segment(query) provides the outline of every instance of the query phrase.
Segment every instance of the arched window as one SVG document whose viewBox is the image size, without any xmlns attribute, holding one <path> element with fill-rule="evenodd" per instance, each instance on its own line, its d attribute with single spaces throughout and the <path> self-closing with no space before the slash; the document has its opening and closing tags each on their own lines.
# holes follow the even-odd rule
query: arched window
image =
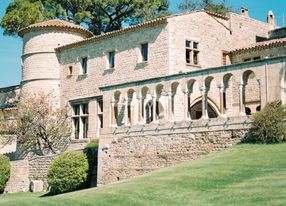
<svg viewBox="0 0 286 206">
<path fill-rule="evenodd" d="M 153 120 L 153 104 L 151 100 L 149 101 L 148 102 L 145 107 L 146 115 L 146 123 L 148 124 L 152 122 Z"/>
<path fill-rule="evenodd" d="M 257 110 L 256 108 L 261 105 L 261 98 L 260 83 L 256 76 L 254 72 L 250 70 L 248 70 L 243 73 L 243 91 L 242 95 L 243 99 L 242 102 L 244 106 L 246 114 L 249 115 L 250 115 L 256 112 Z"/>
<path fill-rule="evenodd" d="M 191 119 L 200 119 L 202 116 L 202 100 L 199 101 L 192 106 L 190 110 L 191 112 Z M 215 110 L 210 103 L 209 105 L 208 103 L 208 117 L 211 118 L 217 118 L 218 116 L 217 112 Z"/>
</svg>

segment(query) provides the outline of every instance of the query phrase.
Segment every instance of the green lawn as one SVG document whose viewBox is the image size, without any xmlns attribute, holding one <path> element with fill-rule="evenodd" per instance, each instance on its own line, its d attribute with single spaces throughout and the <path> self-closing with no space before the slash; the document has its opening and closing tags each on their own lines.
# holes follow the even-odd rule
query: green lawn
<svg viewBox="0 0 286 206">
<path fill-rule="evenodd" d="M 251 206 L 251 205 L 264 206 L 286 205 L 286 144 L 272 145 L 249 145 L 246 144 L 233 147 L 224 151 L 206 156 L 195 161 L 185 163 L 150 173 L 146 175 L 104 187 L 80 191 L 52 197 L 40 197 L 44 194 L 24 194 L 0 195 L 0 206 L 18 205 L 22 206 L 29 205 L 57 206 L 64 205 L 80 205 L 115 206 L 120 205 L 125 206 L 157 206 L 161 205 L 172 206 L 183 206 L 187 205 L 196 206 L 207 206 L 211 205 L 224 206 L 236 205 Z"/>
</svg>

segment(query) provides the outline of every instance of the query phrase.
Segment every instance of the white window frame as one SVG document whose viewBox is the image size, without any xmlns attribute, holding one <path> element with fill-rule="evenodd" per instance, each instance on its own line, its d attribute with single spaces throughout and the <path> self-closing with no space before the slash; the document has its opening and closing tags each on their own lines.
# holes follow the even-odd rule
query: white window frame
<svg viewBox="0 0 286 206">
<path fill-rule="evenodd" d="M 199 46 L 199 41 L 187 39 L 185 39 L 185 60 L 186 64 L 190 65 L 194 65 L 198 66 L 200 62 L 199 57 L 200 53 Z M 188 62 L 187 56 L 187 52 L 189 52 L 189 60 Z M 188 41 L 190 45 L 188 46 L 187 47 L 187 43 Z M 197 47 L 197 48 L 194 47 L 195 43 Z M 196 61 L 195 58 L 195 54 L 196 56 Z"/>
<path fill-rule="evenodd" d="M 71 118 L 72 118 L 73 134 L 73 138 L 76 139 L 87 139 L 88 137 L 88 133 L 89 115 L 89 102 L 81 102 L 77 103 L 72 103 L 71 105 L 73 114 Z M 79 112 L 80 113 L 76 114 L 75 109 L 75 107 L 79 107 Z M 78 122 L 78 131 L 76 131 L 77 129 L 75 125 L 75 121 L 77 120 Z M 87 109 L 86 111 L 83 109 Z"/>
</svg>

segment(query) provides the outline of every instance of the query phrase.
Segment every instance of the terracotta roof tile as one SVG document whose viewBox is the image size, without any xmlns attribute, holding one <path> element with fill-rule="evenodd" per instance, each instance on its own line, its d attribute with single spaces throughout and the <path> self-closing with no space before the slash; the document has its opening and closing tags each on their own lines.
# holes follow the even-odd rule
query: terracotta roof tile
<svg viewBox="0 0 286 206">
<path fill-rule="evenodd" d="M 144 23 L 132 26 L 122 29 L 110 32 L 100 35 L 94 36 L 90 38 L 77 42 L 66 45 L 56 48 L 58 51 L 69 48 L 72 48 L 82 44 L 98 40 L 100 40 L 108 38 L 115 36 L 131 31 L 141 28 L 144 28 L 160 24 L 165 23 L 167 23 L 167 17 L 162 17 L 164 18 L 153 19 L 155 20 L 148 21 Z"/>
<path fill-rule="evenodd" d="M 167 19 L 179 16 L 181 16 L 194 13 L 203 12 L 215 17 L 220 18 L 227 20 L 230 19 L 226 16 L 225 16 L 211 12 L 204 10 L 194 10 L 196 11 L 191 11 L 183 13 L 175 14 L 168 16 L 160 18 L 159 18 L 149 21 L 139 24 L 122 29 L 104 34 L 95 36 L 92 37 L 81 41 L 66 45 L 59 47 L 56 50 L 60 51 L 66 49 L 75 47 L 83 44 L 86 43 L 98 40 L 100 40 L 108 38 L 115 36 L 131 31 L 138 29 L 165 23 L 167 23 Z"/>
<path fill-rule="evenodd" d="M 55 20 L 50 20 L 39 23 L 33 24 L 19 31 L 19 35 L 22 37 L 25 33 L 43 28 L 59 28 L 68 30 L 77 31 L 85 35 L 87 36 L 85 37 L 91 37 L 94 35 L 79 25 L 74 24 L 69 22 L 57 19 L 53 19 Z"/>
<path fill-rule="evenodd" d="M 240 48 L 234 49 L 236 50 L 231 51 L 231 53 L 240 53 L 248 51 L 262 49 L 271 47 L 276 46 L 282 45 L 286 43 L 286 38 L 281 38 L 277 39 L 274 39 L 261 42 L 258 42 L 254 44 L 250 45 L 246 47 Z"/>
</svg>

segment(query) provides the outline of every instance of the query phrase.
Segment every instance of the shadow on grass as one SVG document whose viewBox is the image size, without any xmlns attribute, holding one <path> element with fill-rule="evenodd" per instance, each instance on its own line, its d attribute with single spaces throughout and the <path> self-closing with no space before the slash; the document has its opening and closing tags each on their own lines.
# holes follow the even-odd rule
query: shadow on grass
<svg viewBox="0 0 286 206">
<path fill-rule="evenodd" d="M 255 128 L 251 128 L 241 141 L 239 144 L 251 144 L 262 145 L 266 145 L 281 144 L 286 143 L 286 138 L 282 139 L 284 140 L 278 141 L 272 141 L 264 142 L 259 138 L 255 138 L 254 135 Z"/>
<path fill-rule="evenodd" d="M 39 197 L 49 197 L 54 196 L 56 195 L 49 192 L 48 192 L 44 194 Z"/>
</svg>

